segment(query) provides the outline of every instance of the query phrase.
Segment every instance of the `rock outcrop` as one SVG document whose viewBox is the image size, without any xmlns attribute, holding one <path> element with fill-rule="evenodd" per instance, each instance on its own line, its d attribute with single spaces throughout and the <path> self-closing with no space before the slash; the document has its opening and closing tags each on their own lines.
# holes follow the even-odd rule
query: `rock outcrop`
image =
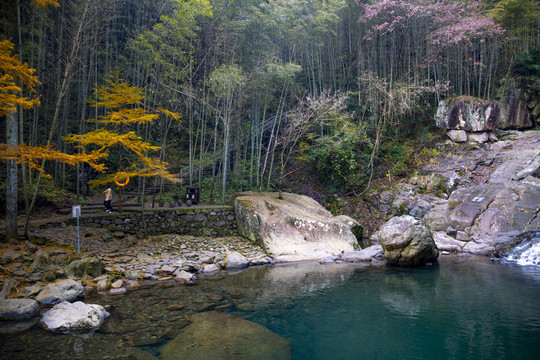
<svg viewBox="0 0 540 360">
<path fill-rule="evenodd" d="M 41 323 L 46 330 L 53 331 L 59 331 L 63 332 L 68 331 L 83 331 L 87 330 L 98 329 L 104 320 L 109 314 L 101 305 L 87 304 L 79 301 L 73 303 L 63 302 L 54 306 L 54 307 L 42 316 Z"/>
<path fill-rule="evenodd" d="M 463 130 L 467 132 L 478 132 L 495 130 L 501 120 L 501 108 L 499 104 L 470 96 L 460 96 L 440 101 L 435 119 L 438 127 L 448 130 Z"/>
<path fill-rule="evenodd" d="M 540 171 L 540 131 L 531 131 L 521 134 L 511 142 L 504 141 L 491 145 L 490 149 L 484 152 L 484 158 L 479 160 L 474 170 L 484 174 L 481 181 L 471 185 L 465 182 L 452 192 L 448 201 L 437 204 L 423 219 L 433 233 L 435 241 L 441 250 L 462 251 L 478 254 L 488 254 L 521 233 L 540 229 L 540 179 L 538 175 Z"/>
<path fill-rule="evenodd" d="M 235 199 L 234 203 L 239 232 L 246 238 L 261 246 L 278 261 L 309 260 L 318 260 L 354 250 L 358 243 L 355 236 L 350 229 L 353 223 L 342 217 L 336 218 L 313 199 L 306 196 L 284 193 L 280 200 L 277 193 L 243 193 Z"/>
<path fill-rule="evenodd" d="M 421 266 L 430 263 L 436 262 L 439 254 L 431 233 L 420 221 L 409 215 L 402 215 L 404 216 L 394 217 L 384 224 L 374 236 L 378 238 L 382 246 L 387 264 L 391 265 L 410 266 Z"/>
<path fill-rule="evenodd" d="M 287 340 L 258 324 L 222 312 L 211 311 L 192 315 L 192 323 L 183 329 L 182 333 L 162 348 L 161 357 L 166 360 L 179 359 L 268 359 L 285 360 L 291 357 L 291 345 Z"/>
<path fill-rule="evenodd" d="M 463 142 L 484 143 L 490 141 L 496 141 L 497 138 L 491 133 L 496 129 L 523 129 L 530 128 L 534 125 L 533 116 L 528 110 L 526 105 L 520 98 L 519 90 L 515 89 L 510 89 L 502 101 L 490 101 L 475 97 L 469 96 L 460 96 L 447 99 L 440 101 L 435 118 L 437 126 L 447 131 L 448 137 L 454 142 L 458 143 Z"/>
</svg>

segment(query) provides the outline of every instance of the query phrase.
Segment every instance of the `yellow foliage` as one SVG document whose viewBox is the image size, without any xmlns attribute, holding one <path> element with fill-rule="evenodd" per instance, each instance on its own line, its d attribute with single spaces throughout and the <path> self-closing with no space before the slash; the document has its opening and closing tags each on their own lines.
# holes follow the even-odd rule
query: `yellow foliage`
<svg viewBox="0 0 540 360">
<path fill-rule="evenodd" d="M 104 107 L 115 110 L 132 105 L 140 105 L 142 100 L 144 97 L 142 89 L 138 87 L 130 85 L 128 81 L 122 81 L 118 79 L 108 79 L 106 85 L 99 86 L 95 91 L 98 100 L 88 100 L 92 105 L 98 107 Z"/>
<path fill-rule="evenodd" d="M 180 114 L 173 112 L 170 111 L 163 108 L 161 108 L 157 109 L 167 116 L 169 116 L 173 118 L 173 119 L 181 122 L 181 118 Z"/>
<path fill-rule="evenodd" d="M 108 152 L 109 148 L 119 145 L 121 145 L 135 153 L 138 157 L 142 156 L 149 151 L 156 151 L 160 149 L 160 147 L 151 145 L 150 143 L 144 142 L 142 138 L 133 132 L 129 132 L 124 134 L 118 134 L 117 132 L 104 129 L 98 129 L 83 135 L 78 135 L 72 134 L 65 137 L 64 140 L 69 143 L 78 143 L 77 147 L 84 147 L 93 144 L 99 147 L 99 152 Z"/>
<path fill-rule="evenodd" d="M 57 0 L 32 0 L 32 3 L 36 6 L 41 6 L 45 7 L 49 5 L 52 5 L 58 8 L 59 4 Z"/>
<path fill-rule="evenodd" d="M 19 81 L 29 90 L 33 93 L 39 82 L 37 78 L 34 74 L 36 70 L 30 68 L 25 64 L 20 63 L 17 55 L 11 55 L 14 46 L 11 41 L 0 41 L 0 117 L 5 116 L 10 112 L 16 110 L 17 105 L 27 108 L 40 104 L 37 98 L 20 97 L 21 88 L 15 83 Z"/>
<path fill-rule="evenodd" d="M 128 125 L 134 123 L 144 124 L 145 123 L 151 123 L 157 119 L 160 116 L 156 114 L 151 114 L 147 113 L 144 109 L 140 108 L 136 108 L 128 109 L 125 108 L 110 112 L 107 116 L 103 117 L 100 122 L 117 125 L 123 124 L 124 125 Z"/>
<path fill-rule="evenodd" d="M 122 171 L 115 173 L 106 175 L 105 177 L 88 181 L 93 187 L 102 185 L 113 182 L 125 181 L 129 178 L 136 177 L 152 177 L 157 176 L 174 183 L 181 183 L 182 179 L 177 178 L 168 172 L 166 162 L 159 162 L 159 160 L 154 158 L 146 158 L 141 162 L 148 166 L 142 167 L 138 167 L 134 165 Z"/>
<path fill-rule="evenodd" d="M 96 100 L 89 100 L 92 105 L 98 107 L 106 107 L 109 111 L 106 115 L 101 117 L 98 122 L 115 126 L 118 130 L 109 130 L 104 128 L 98 129 L 82 135 L 71 134 L 64 138 L 67 143 L 76 143 L 78 147 L 97 146 L 100 153 L 108 154 L 114 148 L 120 148 L 123 155 L 121 157 L 125 155 L 131 165 L 127 169 L 123 169 L 123 163 L 120 164 L 120 169 L 115 173 L 109 174 L 102 178 L 89 181 L 94 186 L 115 182 L 120 186 L 125 186 L 131 177 L 150 177 L 157 176 L 173 182 L 182 182 L 167 171 L 167 164 L 147 155 L 150 151 L 158 151 L 161 147 L 152 145 L 144 140 L 133 131 L 123 133 L 122 130 L 132 124 L 144 124 L 151 123 L 158 119 L 159 115 L 147 111 L 139 106 L 144 98 L 142 89 L 131 85 L 127 82 L 118 79 L 118 75 L 114 75 L 106 84 L 96 89 Z M 179 114 L 160 108 L 160 112 L 176 120 L 180 120 Z"/>
<path fill-rule="evenodd" d="M 15 160 L 20 164 L 26 164 L 35 169 L 43 173 L 44 171 L 41 166 L 41 160 L 51 160 L 63 162 L 70 165 L 74 165 L 85 162 L 97 171 L 104 172 L 106 168 L 103 164 L 98 163 L 99 160 L 107 156 L 107 154 L 97 151 L 93 151 L 89 153 L 84 152 L 80 154 L 69 155 L 53 149 L 40 146 L 31 146 L 23 144 L 16 147 L 0 144 L 0 159 L 5 160 Z"/>
</svg>

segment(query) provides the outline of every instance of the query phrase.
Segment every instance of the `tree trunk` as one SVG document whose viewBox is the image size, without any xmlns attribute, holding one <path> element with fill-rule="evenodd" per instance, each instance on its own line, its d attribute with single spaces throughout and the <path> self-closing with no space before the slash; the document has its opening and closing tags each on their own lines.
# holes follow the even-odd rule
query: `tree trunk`
<svg viewBox="0 0 540 360">
<path fill-rule="evenodd" d="M 16 160 L 7 160 L 6 187 L 6 241 L 18 240 L 17 217 L 18 180 L 17 165 Z M 6 118 L 6 144 L 12 148 L 16 148 L 18 144 L 18 123 L 15 112 L 11 111 Z"/>
</svg>

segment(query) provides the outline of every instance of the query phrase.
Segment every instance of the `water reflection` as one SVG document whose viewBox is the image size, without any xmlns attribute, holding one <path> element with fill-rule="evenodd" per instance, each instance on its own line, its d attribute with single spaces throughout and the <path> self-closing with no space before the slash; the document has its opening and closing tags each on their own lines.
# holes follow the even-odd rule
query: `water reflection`
<svg viewBox="0 0 540 360">
<path fill-rule="evenodd" d="M 455 257 L 443 257 L 438 268 L 420 269 L 400 269 L 380 267 L 358 267 L 347 264 L 321 265 L 316 263 L 285 265 L 235 272 L 225 275 L 202 277 L 197 286 L 188 287 L 175 283 L 162 283 L 131 291 L 125 296 L 115 297 L 98 293 L 88 294 L 86 302 L 112 306 L 109 317 L 100 330 L 86 337 L 52 334 L 36 327 L 15 335 L 6 334 L 0 335 L 0 359 L 67 358 L 71 359 L 136 358 L 161 358 L 163 349 L 193 324 L 193 315 L 212 310 L 240 317 L 264 326 L 292 343 L 292 359 L 379 359 L 476 358 L 480 359 L 507 358 L 534 359 L 540 352 L 540 313 L 540 286 L 538 269 L 528 269 L 514 265 L 494 264 L 486 258 L 463 259 Z"/>
<path fill-rule="evenodd" d="M 316 262 L 302 262 L 294 264 L 282 264 L 267 269 L 262 280 L 263 284 L 265 284 L 263 293 L 259 297 L 258 301 L 272 300 L 272 301 L 306 295 L 326 289 L 335 286 L 348 280 L 357 270 L 368 267 L 367 265 L 335 264 L 322 265 Z"/>
<path fill-rule="evenodd" d="M 389 311 L 409 317 L 416 317 L 428 308 L 432 301 L 435 295 L 436 284 L 439 274 L 438 268 L 429 268 L 425 269 L 415 269 L 414 272 L 422 272 L 421 276 L 411 276 L 411 269 L 392 270 L 388 270 L 382 281 L 383 285 L 380 292 L 380 299 Z"/>
</svg>

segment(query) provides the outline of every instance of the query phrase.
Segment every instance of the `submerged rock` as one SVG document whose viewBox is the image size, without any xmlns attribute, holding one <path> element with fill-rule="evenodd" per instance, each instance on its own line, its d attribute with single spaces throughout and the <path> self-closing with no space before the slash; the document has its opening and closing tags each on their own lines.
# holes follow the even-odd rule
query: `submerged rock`
<svg viewBox="0 0 540 360">
<path fill-rule="evenodd" d="M 419 266 L 431 263 L 436 262 L 439 254 L 431 233 L 427 227 L 411 216 L 407 215 L 398 217 L 394 217 L 382 226 L 378 233 L 378 237 L 384 251 L 384 255 L 388 265 L 413 266 Z"/>
<path fill-rule="evenodd" d="M 161 355 L 164 360 L 180 359 L 184 360 L 207 359 L 223 360 L 228 359 L 250 359 L 283 360 L 290 359 L 291 353 L 291 345 L 287 340 L 258 324 L 225 313 L 214 311 L 210 311 L 196 314 L 191 317 L 192 323 L 183 329 L 182 333 L 162 348 Z"/>
<path fill-rule="evenodd" d="M 97 329 L 99 328 L 103 321 L 109 314 L 102 306 L 93 304 L 86 304 L 80 301 L 75 302 L 76 303 L 63 302 L 55 306 L 49 311 L 42 316 L 41 323 L 45 329 L 51 331 L 79 331 Z"/>
<path fill-rule="evenodd" d="M 306 196 L 284 193 L 280 200 L 277 193 L 244 193 L 235 199 L 234 203 L 239 232 L 244 237 L 262 246 L 270 254 L 277 258 L 314 259 L 320 260 L 333 255 L 339 255 L 343 252 L 353 251 L 357 241 L 348 224 L 341 220 L 336 218 L 313 199 Z"/>
</svg>

